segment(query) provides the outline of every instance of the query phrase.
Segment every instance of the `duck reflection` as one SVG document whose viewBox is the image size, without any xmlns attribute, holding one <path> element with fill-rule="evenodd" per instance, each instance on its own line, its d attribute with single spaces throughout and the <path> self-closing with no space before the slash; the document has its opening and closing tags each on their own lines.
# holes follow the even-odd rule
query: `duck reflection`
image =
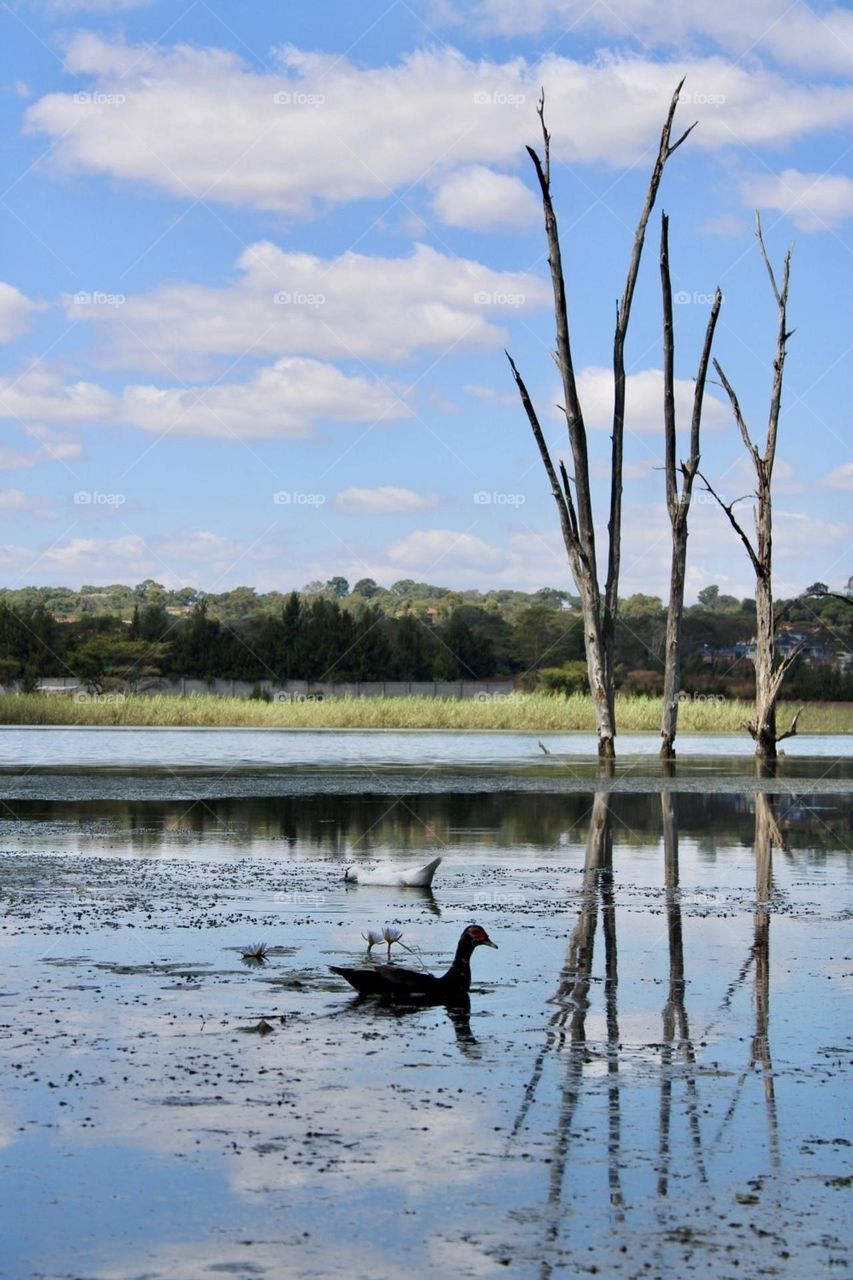
<svg viewBox="0 0 853 1280">
<path fill-rule="evenodd" d="M 337 1017 L 356 1013 L 361 1020 L 368 1016 L 376 1026 L 376 1033 L 384 1035 L 389 1029 L 389 1020 L 397 1022 L 428 1011 L 441 1010 L 446 1014 L 453 1030 L 456 1044 L 463 1056 L 472 1060 L 480 1060 L 482 1052 L 480 1042 L 472 1031 L 470 1023 L 471 999 L 459 997 L 454 1005 L 431 1005 L 427 1006 L 386 1004 L 359 997 L 355 997 L 333 1015 Z"/>
</svg>

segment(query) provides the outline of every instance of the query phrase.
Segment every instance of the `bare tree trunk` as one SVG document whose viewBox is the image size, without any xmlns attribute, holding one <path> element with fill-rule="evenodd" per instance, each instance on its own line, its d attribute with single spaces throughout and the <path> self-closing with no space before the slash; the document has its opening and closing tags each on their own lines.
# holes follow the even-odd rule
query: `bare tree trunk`
<svg viewBox="0 0 853 1280">
<path fill-rule="evenodd" d="M 776 708 L 784 676 L 799 654 L 799 647 L 776 664 L 774 655 L 776 634 L 772 588 L 772 476 L 775 459 L 784 367 L 790 333 L 787 328 L 787 307 L 792 250 L 788 250 L 784 260 L 781 283 L 777 279 L 766 250 L 759 214 L 756 214 L 756 234 L 777 305 L 778 322 L 768 423 L 763 454 L 752 441 L 735 392 L 717 360 L 714 367 L 729 398 L 735 420 L 745 447 L 751 458 L 756 476 L 755 542 L 747 535 L 734 513 L 735 500 L 726 505 L 702 475 L 706 487 L 726 514 L 732 527 L 743 543 L 754 569 L 756 589 L 755 712 L 753 720 L 744 725 L 754 740 L 758 757 L 768 759 L 776 758 L 778 742 L 796 733 L 800 711 L 794 716 L 788 731 L 777 733 Z"/>
<path fill-rule="evenodd" d="M 674 359 L 674 333 L 671 280 L 669 265 L 668 217 L 662 215 L 660 261 L 663 306 L 665 471 L 667 506 L 672 533 L 670 589 L 666 629 L 661 758 L 673 759 L 680 691 L 681 644 L 688 531 L 688 519 L 693 483 L 700 461 L 700 430 L 706 380 L 714 334 L 722 301 L 719 287 L 715 292 L 695 382 L 690 438 L 690 452 L 687 461 L 677 464 Z M 682 478 L 680 494 L 677 472 L 680 468 Z"/>
<path fill-rule="evenodd" d="M 667 160 L 696 126 L 690 126 L 675 143 L 670 143 L 672 127 L 682 81 L 674 91 L 661 135 L 658 152 L 635 234 L 624 291 L 618 308 L 613 348 L 614 397 L 606 585 L 603 592 L 599 584 L 586 432 L 574 371 L 558 223 L 551 198 L 550 135 L 544 121 L 544 93 L 538 107 L 544 143 L 544 158 L 528 146 L 540 186 L 553 289 L 557 344 L 555 358 L 560 372 L 574 474 L 571 479 L 561 462 L 558 476 L 535 409 L 517 367 L 507 353 L 519 393 L 541 455 L 559 513 L 560 525 L 574 581 L 581 601 L 588 676 L 596 723 L 599 757 L 610 760 L 614 757 L 615 719 L 614 654 L 621 542 L 622 469 L 625 397 L 624 349 L 647 226 Z"/>
</svg>

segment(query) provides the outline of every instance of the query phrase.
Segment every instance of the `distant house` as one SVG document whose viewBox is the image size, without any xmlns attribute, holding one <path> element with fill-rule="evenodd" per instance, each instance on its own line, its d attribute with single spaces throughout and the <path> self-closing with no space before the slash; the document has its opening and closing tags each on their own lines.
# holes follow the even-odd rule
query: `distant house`
<svg viewBox="0 0 853 1280">
<path fill-rule="evenodd" d="M 797 630 L 782 632 L 776 637 L 776 648 L 781 657 L 787 657 L 796 649 L 801 646 L 801 653 L 804 659 L 811 662 L 826 662 L 831 655 L 826 644 L 814 639 L 806 632 Z"/>
<path fill-rule="evenodd" d="M 776 640 L 776 652 L 783 659 L 799 648 L 804 660 L 810 662 L 827 662 L 833 657 L 826 644 L 813 638 L 805 631 L 785 631 L 778 634 Z M 703 660 L 709 664 L 718 661 L 736 662 L 744 660 L 755 661 L 756 642 L 754 637 L 747 641 L 743 641 L 727 646 L 716 647 L 705 644 L 702 652 Z"/>
</svg>

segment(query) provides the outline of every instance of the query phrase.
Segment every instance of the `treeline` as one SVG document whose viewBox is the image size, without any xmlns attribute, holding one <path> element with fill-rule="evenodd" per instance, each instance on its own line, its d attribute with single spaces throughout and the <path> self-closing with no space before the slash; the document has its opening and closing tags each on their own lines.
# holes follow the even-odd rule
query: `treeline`
<svg viewBox="0 0 853 1280">
<path fill-rule="evenodd" d="M 0 604 L 0 680 L 32 680 L 47 676 L 73 675 L 90 683 L 101 677 L 127 681 L 155 675 L 250 680 L 432 680 L 483 679 L 500 674 L 519 673 L 547 662 L 555 667 L 583 656 L 579 619 L 546 605 L 533 606 L 513 625 L 496 613 L 473 606 L 458 606 L 445 620 L 420 617 L 413 612 L 391 617 L 368 603 L 354 611 L 326 598 L 303 599 L 294 592 L 277 612 L 257 613 L 232 624 L 212 615 L 206 601 L 201 600 L 185 615 L 173 615 L 161 604 L 137 605 L 128 623 L 116 615 L 88 615 L 62 623 L 41 606 L 23 613 Z"/>
<path fill-rule="evenodd" d="M 582 621 L 569 594 L 550 589 L 529 595 L 512 591 L 466 603 L 457 593 L 410 582 L 395 603 L 345 589 L 334 578 L 322 591 L 259 598 L 248 588 L 239 590 L 254 603 L 237 616 L 216 607 L 218 598 L 200 596 L 191 604 L 173 602 L 158 583 L 122 590 L 138 593 L 128 613 L 87 610 L 57 616 L 39 599 L 10 600 L 11 592 L 0 605 L 0 683 L 33 687 L 42 678 L 69 676 L 93 686 L 130 685 L 149 677 L 248 680 L 448 680 L 514 677 L 524 686 L 570 691 L 586 687 Z M 685 616 L 684 688 L 710 692 L 748 692 L 752 664 L 731 652 L 754 635 L 754 603 L 723 596 L 712 586 Z M 849 609 L 842 601 L 811 600 L 780 603 L 788 622 L 821 637 L 828 660 L 802 662 L 792 675 L 792 696 L 841 699 L 853 698 L 853 679 L 836 659 L 838 650 L 851 644 Z M 617 636 L 618 684 L 626 692 L 660 692 L 666 613 L 659 598 L 636 595 L 623 602 Z"/>
</svg>

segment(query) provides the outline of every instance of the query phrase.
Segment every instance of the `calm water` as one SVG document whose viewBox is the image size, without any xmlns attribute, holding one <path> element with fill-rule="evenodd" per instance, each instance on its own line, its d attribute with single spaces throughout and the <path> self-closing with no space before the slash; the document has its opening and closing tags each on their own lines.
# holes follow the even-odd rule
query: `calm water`
<svg viewBox="0 0 853 1280">
<path fill-rule="evenodd" d="M 787 757 L 775 779 L 759 783 L 731 738 L 662 781 L 653 760 L 623 765 L 608 791 L 597 789 L 590 761 L 536 759 L 536 741 L 519 735 L 108 733 L 42 731 L 1 735 L 0 878 L 6 979 L 0 1009 L 5 1086 L 0 1117 L 0 1196 L 5 1216 L 0 1276 L 122 1280 L 271 1276 L 529 1276 L 838 1275 L 849 1253 L 850 948 L 853 877 L 849 750 Z M 440 971 L 472 918 L 484 924 L 501 949 L 475 953 L 470 1016 L 433 1009 L 404 1014 L 357 1004 L 326 966 L 364 958 L 363 930 L 396 920 L 415 955 L 398 957 Z M 391 858 L 414 865 L 443 854 L 433 894 L 343 885 L 344 866 Z M 264 939 L 271 949 L 263 966 L 245 965 L 238 949 Z M 546 740 L 567 758 L 576 739 Z"/>
</svg>

